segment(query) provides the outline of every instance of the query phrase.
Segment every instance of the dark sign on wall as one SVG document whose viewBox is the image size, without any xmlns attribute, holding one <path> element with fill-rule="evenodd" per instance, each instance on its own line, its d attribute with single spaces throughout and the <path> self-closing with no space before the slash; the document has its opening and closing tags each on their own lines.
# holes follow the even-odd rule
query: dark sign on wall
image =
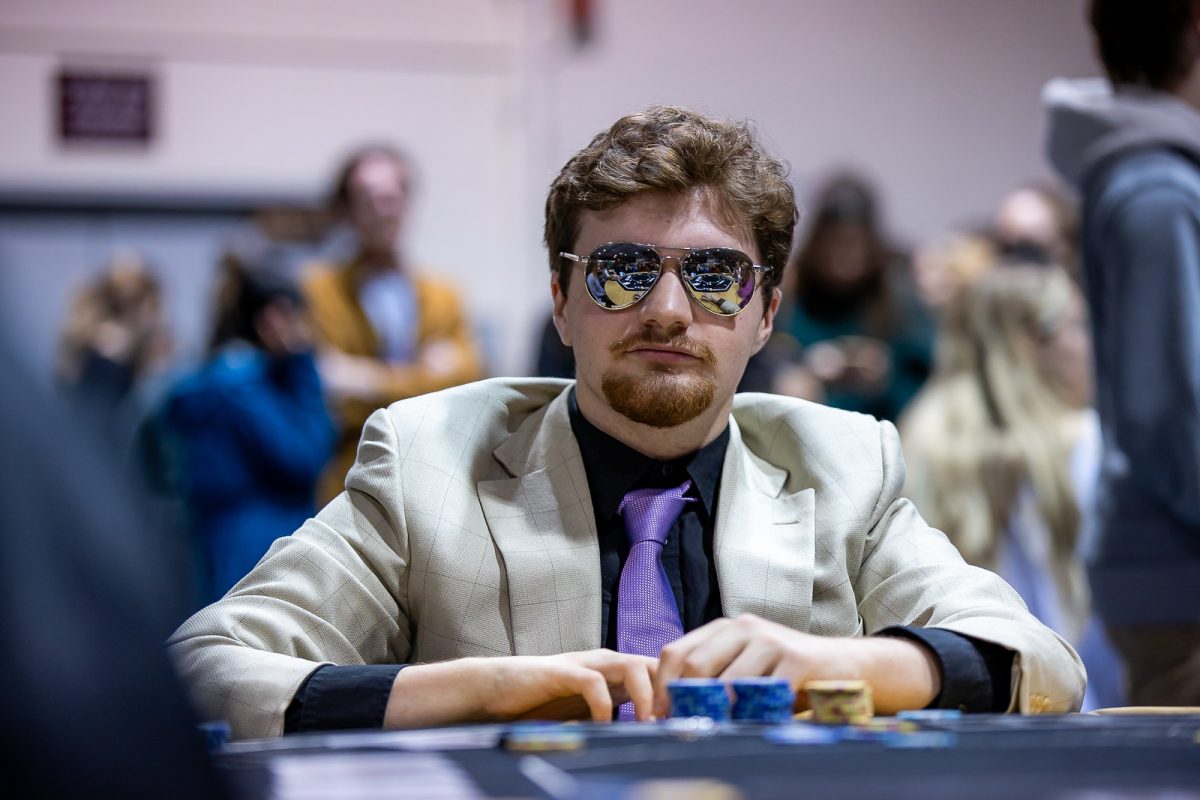
<svg viewBox="0 0 1200 800">
<path fill-rule="evenodd" d="M 119 143 L 146 146 L 153 138 L 154 84 L 150 75 L 127 72 L 120 73 L 94 70 L 64 69 L 57 75 L 59 140 L 64 144 L 85 143 Z"/>
</svg>

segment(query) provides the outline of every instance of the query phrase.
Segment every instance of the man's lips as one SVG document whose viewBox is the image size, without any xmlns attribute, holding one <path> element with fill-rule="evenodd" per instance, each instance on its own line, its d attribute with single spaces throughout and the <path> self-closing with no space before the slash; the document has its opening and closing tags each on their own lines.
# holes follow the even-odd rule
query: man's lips
<svg viewBox="0 0 1200 800">
<path fill-rule="evenodd" d="M 698 355 L 686 350 L 664 346 L 642 345 L 629 348 L 626 352 L 640 358 L 673 362 L 683 362 L 695 360 L 702 360 Z"/>
</svg>

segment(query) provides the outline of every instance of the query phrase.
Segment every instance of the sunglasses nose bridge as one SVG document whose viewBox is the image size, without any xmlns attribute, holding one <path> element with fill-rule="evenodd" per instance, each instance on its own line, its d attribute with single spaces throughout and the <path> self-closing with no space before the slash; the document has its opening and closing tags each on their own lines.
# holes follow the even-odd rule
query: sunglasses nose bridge
<svg viewBox="0 0 1200 800">
<path fill-rule="evenodd" d="M 680 323 L 689 324 L 692 314 L 691 305 L 694 301 L 686 285 L 677 263 L 674 268 L 667 268 L 666 261 L 672 259 L 679 261 L 680 257 L 670 256 L 663 256 L 659 274 L 653 286 L 637 303 L 638 312 L 648 322 L 652 320 L 664 327 L 672 327 Z"/>
<path fill-rule="evenodd" d="M 664 254 L 656 250 L 656 255 L 658 256 L 660 273 L 674 272 L 682 283 L 682 269 L 689 254 L 677 255 Z M 670 262 L 675 262 L 672 268 L 667 267 Z"/>
</svg>

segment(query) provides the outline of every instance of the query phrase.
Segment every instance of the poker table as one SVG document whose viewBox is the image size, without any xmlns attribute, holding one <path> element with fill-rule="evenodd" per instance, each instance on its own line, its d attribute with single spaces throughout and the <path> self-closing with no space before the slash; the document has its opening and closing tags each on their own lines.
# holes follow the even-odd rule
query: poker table
<svg viewBox="0 0 1200 800">
<path fill-rule="evenodd" d="M 245 798 L 489 797 L 494 798 L 615 798 L 720 800 L 792 797 L 803 798 L 1051 798 L 1090 800 L 1113 798 L 1200 798 L 1200 714 L 1071 714 L 1054 716 L 977 715 L 919 722 L 916 732 L 883 734 L 859 728 L 819 726 L 799 722 L 779 727 L 680 719 L 671 723 L 565 723 L 561 728 L 583 742 L 573 750 L 536 752 L 511 750 L 504 744 L 511 726 L 484 725 L 395 732 L 344 732 L 225 743 L 217 752 L 217 764 Z"/>
</svg>

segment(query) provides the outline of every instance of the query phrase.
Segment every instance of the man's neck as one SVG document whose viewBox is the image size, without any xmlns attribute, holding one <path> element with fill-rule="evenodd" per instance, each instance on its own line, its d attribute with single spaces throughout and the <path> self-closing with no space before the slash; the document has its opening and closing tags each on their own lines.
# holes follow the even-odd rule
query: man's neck
<svg viewBox="0 0 1200 800">
<path fill-rule="evenodd" d="M 658 460 L 668 460 L 697 451 L 718 437 L 728 425 L 732 406 L 732 397 L 719 407 L 711 407 L 693 420 L 670 428 L 659 428 L 632 421 L 619 413 L 601 399 L 589 394 L 585 388 L 577 384 L 576 395 L 580 413 L 595 427 L 642 454 Z"/>
</svg>

